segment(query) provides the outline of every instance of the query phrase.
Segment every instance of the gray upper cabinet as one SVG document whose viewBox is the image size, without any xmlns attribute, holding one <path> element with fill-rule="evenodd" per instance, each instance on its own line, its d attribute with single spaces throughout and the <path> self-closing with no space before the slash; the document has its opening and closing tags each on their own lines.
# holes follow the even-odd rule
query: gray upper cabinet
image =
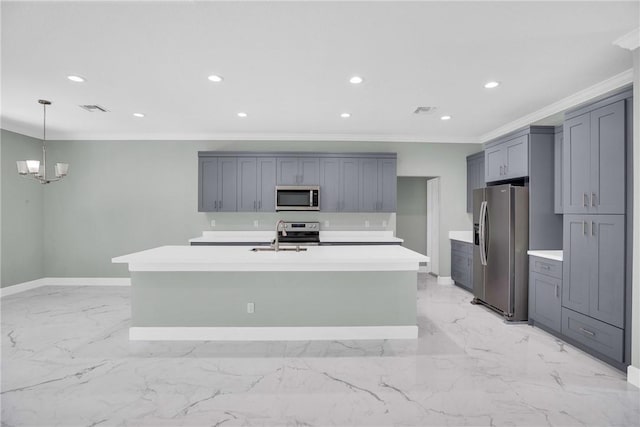
<svg viewBox="0 0 640 427">
<path fill-rule="evenodd" d="M 359 185 L 359 159 L 355 158 L 322 158 L 320 161 L 320 185 L 321 189 L 320 206 L 320 211 L 333 212 L 357 212 L 359 207 L 358 205 Z"/>
<path fill-rule="evenodd" d="M 198 210 L 201 212 L 229 212 L 236 211 L 237 207 L 237 159 L 234 157 L 206 157 L 199 159 L 199 197 Z"/>
<path fill-rule="evenodd" d="M 562 175 L 563 165 L 562 159 L 563 151 L 563 134 L 561 126 L 556 132 L 554 136 L 554 213 L 559 214 L 563 214 L 563 195 L 562 197 L 563 181 Z"/>
<path fill-rule="evenodd" d="M 563 164 L 563 213 L 625 214 L 625 131 L 625 101 L 621 100 L 568 119 L 564 123 Z"/>
<path fill-rule="evenodd" d="M 319 157 L 277 157 L 277 185 L 319 185 Z"/>
<path fill-rule="evenodd" d="M 239 157 L 237 161 L 237 182 L 238 186 L 237 203 L 237 211 L 248 212 L 271 212 L 275 211 L 275 187 L 276 163 L 275 158 L 271 158 Z"/>
<path fill-rule="evenodd" d="M 562 306 L 589 316 L 617 327 L 623 327 L 625 276 L 625 226 L 624 215 L 564 215 L 564 245 L 565 256 L 563 272 L 563 285 Z"/>
<path fill-rule="evenodd" d="M 364 158 L 360 160 L 359 177 L 359 211 L 364 212 L 395 212 L 397 201 L 397 182 L 396 159 L 388 159 Z"/>
<path fill-rule="evenodd" d="M 480 152 L 467 156 L 467 212 L 471 214 L 473 207 L 473 190 L 476 189 L 485 187 L 485 156 L 484 152 Z"/>
<path fill-rule="evenodd" d="M 529 135 L 520 135 L 510 139 L 494 143 L 488 144 L 485 150 L 485 182 L 491 182 L 524 177 L 528 176 L 528 161 L 529 139 Z"/>
</svg>

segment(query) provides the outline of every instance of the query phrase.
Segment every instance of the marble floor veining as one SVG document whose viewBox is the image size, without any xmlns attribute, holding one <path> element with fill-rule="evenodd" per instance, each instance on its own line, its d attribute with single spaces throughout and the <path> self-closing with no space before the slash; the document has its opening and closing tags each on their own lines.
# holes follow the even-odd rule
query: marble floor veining
<svg viewBox="0 0 640 427">
<path fill-rule="evenodd" d="M 130 310 L 130 289 L 126 287 L 45 287 L 2 298 L 1 426 L 304 426 L 347 425 L 370 426 L 392 425 L 405 426 L 475 425 L 482 426 L 627 426 L 640 425 L 640 390 L 627 383 L 624 374 L 540 330 L 526 325 L 505 325 L 499 317 L 481 307 L 469 304 L 472 295 L 456 287 L 439 285 L 429 276 L 421 273 L 418 288 L 419 339 L 415 340 L 292 342 L 129 342 L 128 337 Z"/>
</svg>

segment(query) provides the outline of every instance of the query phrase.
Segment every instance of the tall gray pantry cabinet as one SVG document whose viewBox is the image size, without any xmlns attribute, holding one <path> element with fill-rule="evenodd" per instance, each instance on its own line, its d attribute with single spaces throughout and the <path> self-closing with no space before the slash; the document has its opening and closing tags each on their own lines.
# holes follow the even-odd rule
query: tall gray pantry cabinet
<svg viewBox="0 0 640 427">
<path fill-rule="evenodd" d="M 632 195 L 631 166 L 630 162 L 632 145 L 631 124 L 632 111 L 631 94 L 629 90 L 566 113 L 563 132 L 562 151 L 562 208 L 564 213 L 563 244 L 564 255 L 562 289 L 562 316 L 561 333 L 573 343 L 615 366 L 622 368 L 629 362 L 630 305 L 630 287 L 629 266 L 631 262 L 628 243 L 631 233 L 630 199 Z"/>
</svg>

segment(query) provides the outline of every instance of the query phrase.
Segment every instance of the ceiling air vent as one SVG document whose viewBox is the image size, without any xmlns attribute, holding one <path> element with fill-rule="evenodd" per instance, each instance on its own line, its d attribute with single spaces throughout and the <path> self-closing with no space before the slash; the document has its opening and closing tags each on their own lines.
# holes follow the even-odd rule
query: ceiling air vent
<svg viewBox="0 0 640 427">
<path fill-rule="evenodd" d="M 108 110 L 101 106 L 97 105 L 80 105 L 81 108 L 89 112 L 108 112 Z"/>
<path fill-rule="evenodd" d="M 438 107 L 424 106 L 420 106 L 416 108 L 413 113 L 416 114 L 430 114 L 434 113 L 437 108 Z"/>
</svg>

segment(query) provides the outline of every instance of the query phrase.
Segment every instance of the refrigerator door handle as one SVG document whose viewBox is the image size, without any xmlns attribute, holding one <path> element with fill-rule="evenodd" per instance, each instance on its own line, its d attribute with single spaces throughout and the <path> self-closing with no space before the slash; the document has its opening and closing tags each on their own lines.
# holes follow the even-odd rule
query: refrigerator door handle
<svg viewBox="0 0 640 427">
<path fill-rule="evenodd" d="M 480 249 L 480 260 L 482 265 L 485 266 L 487 265 L 486 248 L 486 224 L 487 206 L 487 202 L 483 201 L 481 204 L 480 209 L 479 237 Z"/>
</svg>

